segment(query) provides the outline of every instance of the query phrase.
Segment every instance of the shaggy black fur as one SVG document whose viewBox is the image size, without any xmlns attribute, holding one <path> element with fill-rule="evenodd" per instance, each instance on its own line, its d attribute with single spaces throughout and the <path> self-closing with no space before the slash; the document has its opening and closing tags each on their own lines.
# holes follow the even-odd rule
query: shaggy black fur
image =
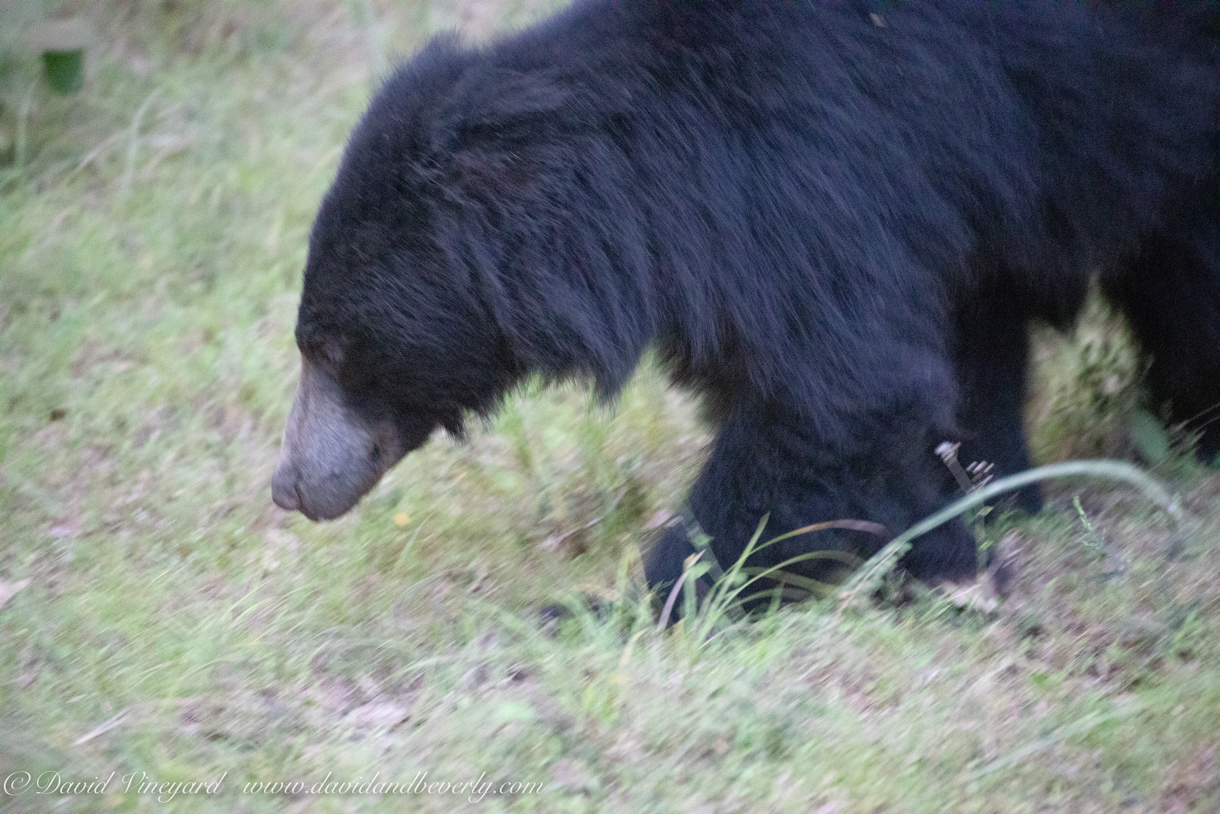
<svg viewBox="0 0 1220 814">
<path fill-rule="evenodd" d="M 457 431 L 468 413 L 486 413 L 522 376 L 587 377 L 608 397 L 624 383 L 647 347 L 654 344 L 678 381 L 702 394 L 718 435 L 691 494 L 690 509 L 724 565 L 735 561 L 763 515 L 770 515 L 764 538 L 821 520 L 871 520 L 897 532 L 946 503 L 953 488 L 933 450 L 944 439 L 963 440 L 962 460 L 986 459 L 1008 473 L 1030 465 L 1021 425 L 1030 319 L 1068 326 L 1080 309 L 1094 270 L 1152 358 L 1150 389 L 1174 419 L 1200 432 L 1204 456 L 1220 450 L 1220 224 L 1220 83 L 1207 6 L 1180 4 L 977 3 L 644 2 L 583 2 L 531 29 L 479 49 L 440 38 L 390 77 L 355 130 L 313 231 L 296 336 L 304 357 L 343 394 L 336 415 L 358 427 L 349 450 L 335 432 L 317 443 L 304 436 L 319 390 L 303 385 L 275 486 L 276 502 L 321 518 L 346 511 L 385 469 L 439 426 Z M 966 578 L 976 571 L 975 543 L 957 521 L 919 539 L 903 563 L 923 579 Z M 835 550 L 866 557 L 885 541 L 872 534 L 839 530 L 798 536 L 755 556 L 765 566 L 808 551 Z M 672 527 L 655 547 L 645 569 L 653 586 L 675 581 L 691 548 L 683 528 Z M 812 560 L 795 569 L 817 579 L 832 574 L 838 561 Z M 1020 503 L 1036 511 L 1041 497 L 1031 488 Z"/>
</svg>

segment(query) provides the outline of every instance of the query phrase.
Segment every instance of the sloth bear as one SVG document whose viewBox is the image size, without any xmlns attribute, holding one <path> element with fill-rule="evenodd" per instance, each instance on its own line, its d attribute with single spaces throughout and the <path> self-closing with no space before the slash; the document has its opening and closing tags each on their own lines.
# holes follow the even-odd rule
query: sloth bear
<svg viewBox="0 0 1220 814">
<path fill-rule="evenodd" d="M 962 460 L 988 461 L 1007 474 L 1029 466 L 1022 419 L 1030 320 L 1070 326 L 1095 275 L 1148 354 L 1150 394 L 1166 418 L 1196 433 L 1202 457 L 1220 451 L 1220 312 L 1220 78 L 1216 14 L 1207 3 L 735 2 L 584 0 L 540 24 L 480 48 L 440 37 L 390 76 L 355 129 L 312 229 L 296 334 L 303 367 L 272 488 L 274 502 L 318 521 L 346 513 L 395 463 L 440 428 L 459 434 L 466 417 L 490 413 L 504 394 L 528 376 L 588 379 L 609 399 L 653 346 L 677 382 L 699 393 L 717 435 L 688 503 L 646 558 L 646 577 L 657 588 L 675 582 L 691 549 L 691 524 L 709 535 L 714 556 L 725 568 L 737 559 L 765 515 L 764 540 L 818 521 L 853 519 L 869 523 L 792 537 L 756 553 L 750 565 L 767 567 L 809 552 L 825 552 L 790 569 L 813 580 L 831 576 L 844 558 L 869 556 L 894 534 L 947 503 L 955 487 L 934 450 L 944 440 L 960 441 Z M 953 521 L 918 539 L 901 564 L 911 576 L 929 581 L 969 579 L 979 566 L 975 543 L 965 524 Z M 1028 488 L 1019 503 L 1036 512 L 1040 493 Z"/>
</svg>

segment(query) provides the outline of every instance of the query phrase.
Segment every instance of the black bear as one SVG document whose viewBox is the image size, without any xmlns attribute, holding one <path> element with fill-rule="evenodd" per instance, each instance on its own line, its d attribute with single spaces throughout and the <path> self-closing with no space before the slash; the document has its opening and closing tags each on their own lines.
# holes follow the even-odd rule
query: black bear
<svg viewBox="0 0 1220 814">
<path fill-rule="evenodd" d="M 312 230 L 296 335 L 304 366 L 272 488 L 275 503 L 318 520 L 344 514 L 401 458 L 441 427 L 456 433 L 470 414 L 486 414 L 524 376 L 585 377 L 608 397 L 628 378 L 646 348 L 655 345 L 677 382 L 701 393 L 717 437 L 680 523 L 668 528 L 645 562 L 650 585 L 672 584 L 691 550 L 691 521 L 710 536 L 713 556 L 725 567 L 738 558 L 764 515 L 764 539 L 819 521 L 855 519 L 900 531 L 951 499 L 953 484 L 933 450 L 945 439 L 963 443 L 961 456 L 1013 472 L 1030 464 L 1021 425 L 1030 319 L 1066 327 L 1079 312 L 1094 272 L 1151 357 L 1150 390 L 1169 418 L 1196 432 L 1203 456 L 1220 450 L 1220 332 L 1220 94 L 1215 15 L 1208 3 L 700 2 L 586 0 L 529 29 L 479 48 L 440 38 L 389 77 L 356 128 Z M 885 541 L 877 532 L 843 528 L 791 537 L 756 554 L 751 564 L 766 567 L 807 552 L 836 552 L 791 569 L 820 580 L 847 554 L 867 557 Z M 975 543 L 964 523 L 952 522 L 917 540 L 901 565 L 924 580 L 968 578 L 978 567 Z M 1031 488 L 1020 501 L 1036 511 L 1041 497 Z"/>
</svg>

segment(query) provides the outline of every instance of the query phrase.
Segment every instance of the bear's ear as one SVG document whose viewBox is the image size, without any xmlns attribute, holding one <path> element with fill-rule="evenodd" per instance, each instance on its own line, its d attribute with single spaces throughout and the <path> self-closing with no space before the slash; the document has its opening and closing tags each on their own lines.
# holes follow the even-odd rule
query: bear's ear
<svg viewBox="0 0 1220 814">
<path fill-rule="evenodd" d="M 498 76 L 482 78 L 476 88 L 470 88 L 470 96 L 457 126 L 458 148 L 492 147 L 496 145 L 522 144 L 535 139 L 563 121 L 563 112 L 575 95 L 571 89 L 544 77 L 505 72 Z"/>
<path fill-rule="evenodd" d="M 500 170 L 510 164 L 537 153 L 555 142 L 555 136 L 571 127 L 568 121 L 574 95 L 571 89 L 545 79 L 517 74 L 510 74 L 491 78 L 472 91 L 453 131 L 455 137 L 450 151 L 463 167 L 479 170 L 493 169 Z"/>
<path fill-rule="evenodd" d="M 563 135 L 570 128 L 565 114 L 571 94 L 561 89 L 544 87 L 528 89 L 489 106 L 483 114 L 468 120 L 462 128 L 452 158 L 462 189 L 473 191 L 486 200 L 501 202 L 543 193 L 538 184 L 547 185 L 547 180 L 565 175 L 576 162 L 576 157 L 565 154 L 573 142 Z"/>
<path fill-rule="evenodd" d="M 345 348 L 348 343 L 347 336 L 342 335 L 322 341 L 317 349 L 317 358 L 334 369 L 341 369 L 345 356 Z"/>
<path fill-rule="evenodd" d="M 463 205 L 474 204 L 486 212 L 505 212 L 517 206 L 531 207 L 550 199 L 552 190 L 565 187 L 562 182 L 582 162 L 573 152 L 591 126 L 573 89 L 550 77 L 514 75 L 490 77 L 485 85 L 466 89 L 469 95 L 451 130 L 443 164 L 449 177 L 440 187 L 444 196 Z"/>
</svg>

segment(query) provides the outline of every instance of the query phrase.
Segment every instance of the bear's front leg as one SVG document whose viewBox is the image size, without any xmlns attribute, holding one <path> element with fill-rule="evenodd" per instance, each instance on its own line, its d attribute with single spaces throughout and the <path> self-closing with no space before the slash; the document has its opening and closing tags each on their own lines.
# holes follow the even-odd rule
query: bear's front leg
<svg viewBox="0 0 1220 814">
<path fill-rule="evenodd" d="M 764 515 L 768 520 L 746 565 L 750 569 L 779 568 L 805 579 L 832 585 L 877 551 L 892 537 L 945 505 L 953 497 L 946 490 L 947 479 L 934 453 L 935 433 L 891 417 L 877 422 L 859 437 L 874 439 L 855 454 L 846 456 L 822 442 L 793 412 L 770 407 L 730 415 L 723 423 L 709 459 L 691 492 L 688 513 L 699 531 L 711 538 L 710 549 L 720 570 L 727 571 L 741 557 Z M 899 564 L 908 574 L 927 582 L 968 580 L 976 575 L 978 566 L 976 543 L 962 520 L 956 519 L 917 539 Z M 645 572 L 650 587 L 665 593 L 681 576 L 685 559 L 696 552 L 687 522 L 674 521 L 645 559 Z M 776 542 L 770 542 L 785 533 L 811 525 L 838 521 L 855 522 L 857 529 L 833 528 L 807 532 Z M 762 588 L 775 586 L 764 580 Z"/>
</svg>

